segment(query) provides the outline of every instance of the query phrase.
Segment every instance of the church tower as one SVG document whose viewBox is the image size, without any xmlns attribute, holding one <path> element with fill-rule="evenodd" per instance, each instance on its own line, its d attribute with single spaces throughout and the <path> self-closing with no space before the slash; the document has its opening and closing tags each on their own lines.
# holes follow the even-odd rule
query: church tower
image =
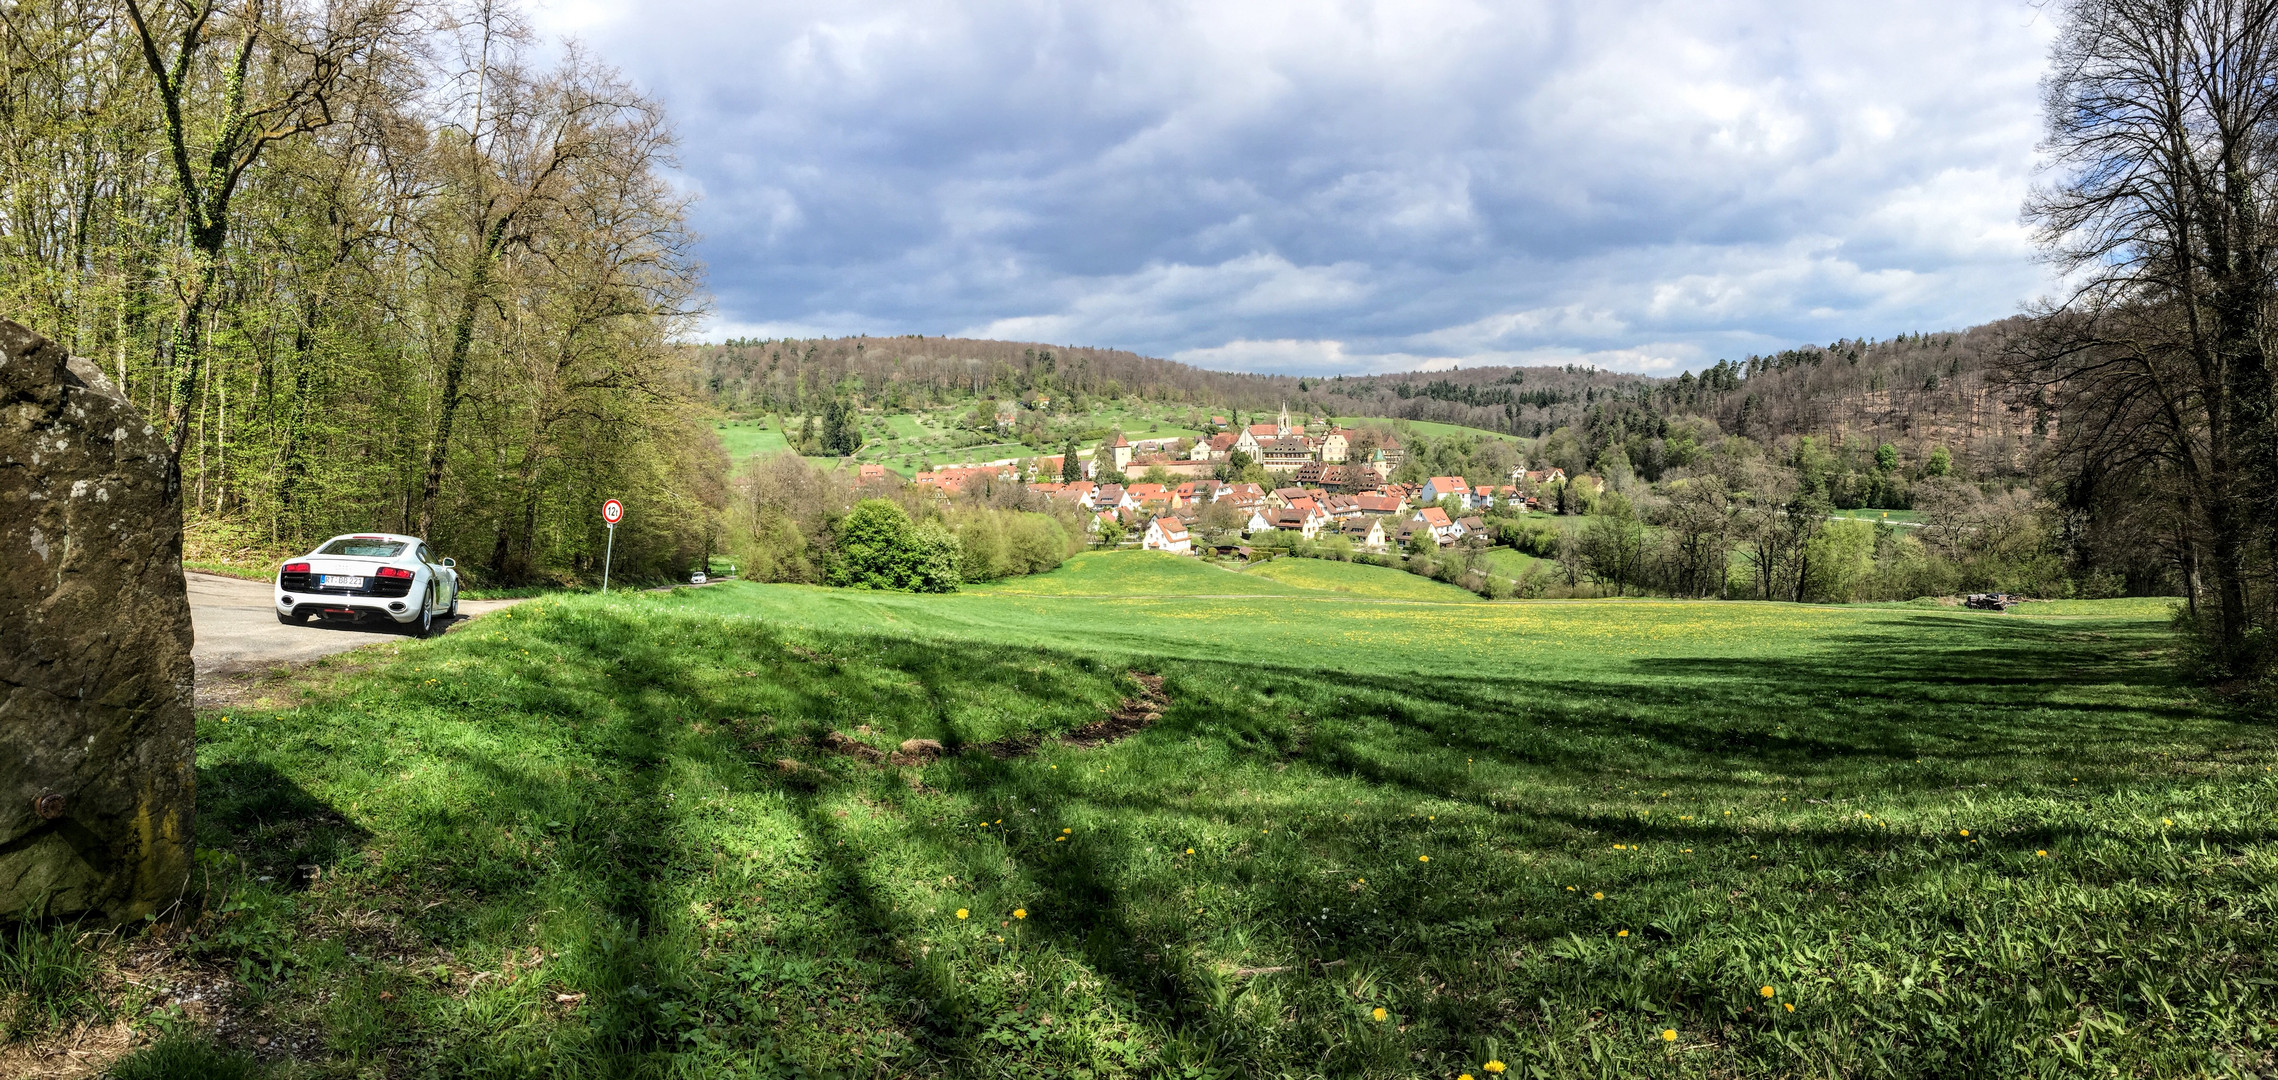
<svg viewBox="0 0 2278 1080">
<path fill-rule="evenodd" d="M 1291 427 L 1288 410 L 1285 403 L 1280 412 L 1277 427 L 1277 438 L 1288 438 L 1291 433 Z"/>
</svg>

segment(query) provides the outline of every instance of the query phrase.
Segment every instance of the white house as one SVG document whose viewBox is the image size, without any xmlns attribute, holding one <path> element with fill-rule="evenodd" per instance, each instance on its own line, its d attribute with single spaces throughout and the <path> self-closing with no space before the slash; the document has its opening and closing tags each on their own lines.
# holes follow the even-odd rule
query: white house
<svg viewBox="0 0 2278 1080">
<path fill-rule="evenodd" d="M 1465 505 L 1469 505 L 1470 489 L 1463 478 L 1451 476 L 1437 476 L 1429 479 L 1421 491 L 1419 501 L 1425 503 L 1432 503 L 1451 495 L 1463 500 Z"/>
<path fill-rule="evenodd" d="M 1339 530 L 1356 545 L 1368 551 L 1382 552 L 1386 545 L 1386 537 L 1381 518 L 1354 517 L 1339 522 Z"/>
<path fill-rule="evenodd" d="M 1429 531 L 1438 543 L 1444 545 L 1460 538 L 1459 526 L 1448 518 L 1444 511 L 1436 507 L 1429 507 L 1418 512 L 1412 520 L 1416 524 Z"/>
<path fill-rule="evenodd" d="M 1150 520 L 1143 542 L 1143 547 L 1148 550 L 1158 550 L 1181 555 L 1191 554 L 1193 549 L 1186 526 L 1176 517 L 1165 516 Z"/>
</svg>

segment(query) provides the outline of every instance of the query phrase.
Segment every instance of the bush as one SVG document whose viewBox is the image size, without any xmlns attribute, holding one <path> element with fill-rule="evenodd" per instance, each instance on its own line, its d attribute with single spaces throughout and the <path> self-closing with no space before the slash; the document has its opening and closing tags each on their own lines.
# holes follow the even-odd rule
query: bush
<svg viewBox="0 0 2278 1080">
<path fill-rule="evenodd" d="M 949 526 L 960 544 L 959 566 L 962 579 L 967 582 L 987 581 L 1048 571 L 1061 565 L 1073 549 L 1068 531 L 1057 519 L 1042 513 L 976 508 L 951 513 Z"/>
<path fill-rule="evenodd" d="M 938 522 L 928 521 L 914 526 L 905 510 L 887 499 L 866 499 L 856 505 L 833 529 L 835 540 L 828 581 L 836 586 L 926 593 L 955 591 L 961 582 L 959 570 L 960 548 L 957 538 Z"/>
</svg>

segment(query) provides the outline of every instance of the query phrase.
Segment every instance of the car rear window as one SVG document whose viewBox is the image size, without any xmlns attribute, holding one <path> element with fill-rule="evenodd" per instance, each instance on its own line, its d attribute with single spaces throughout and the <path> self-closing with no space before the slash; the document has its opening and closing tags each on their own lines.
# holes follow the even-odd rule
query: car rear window
<svg viewBox="0 0 2278 1080">
<path fill-rule="evenodd" d="M 392 558 L 401 554 L 407 545 L 403 542 L 364 538 L 344 538 L 332 542 L 316 553 L 322 555 L 333 555 L 357 557 Z"/>
</svg>

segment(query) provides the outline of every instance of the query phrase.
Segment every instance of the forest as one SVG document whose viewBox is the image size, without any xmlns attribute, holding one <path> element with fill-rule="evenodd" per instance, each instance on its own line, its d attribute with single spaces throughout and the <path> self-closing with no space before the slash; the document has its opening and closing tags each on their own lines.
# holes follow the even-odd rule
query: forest
<svg viewBox="0 0 2278 1080">
<path fill-rule="evenodd" d="M 276 554 L 337 532 L 386 528 L 428 535 L 481 582 L 510 583 L 591 568 L 603 550 L 598 502 L 615 495 L 632 508 L 614 548 L 620 572 L 649 577 L 688 565 L 706 546 L 725 502 L 725 462 L 697 425 L 682 351 L 671 344 L 701 312 L 701 282 L 682 196 L 668 179 L 676 141 L 661 107 L 607 66 L 573 47 L 545 57 L 510 5 L 465 9 L 428 0 L 222 5 L 150 0 L 52 0 L 0 6 L 0 311 L 94 361 L 166 432 L 178 462 L 193 560 Z"/>
</svg>

